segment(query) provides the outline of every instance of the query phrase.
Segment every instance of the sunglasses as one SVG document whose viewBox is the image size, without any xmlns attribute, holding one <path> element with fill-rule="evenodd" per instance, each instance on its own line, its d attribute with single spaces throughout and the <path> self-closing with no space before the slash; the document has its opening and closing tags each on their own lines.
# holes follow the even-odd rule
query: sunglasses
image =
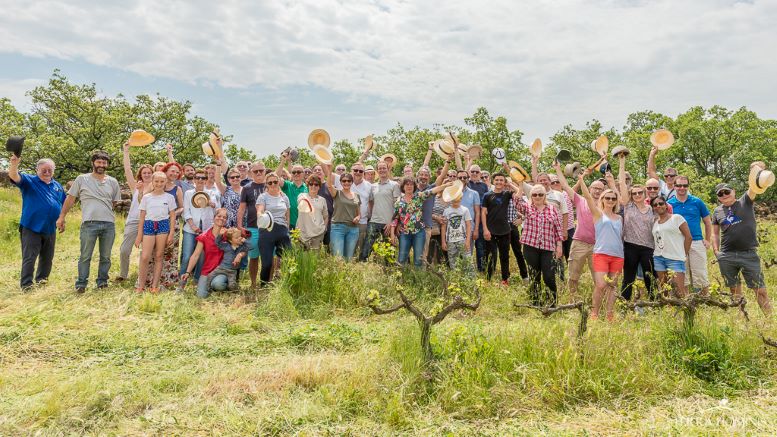
<svg viewBox="0 0 777 437">
<path fill-rule="evenodd" d="M 671 177 L 675 177 L 678 175 L 674 174 L 665 174 L 664 177 L 666 178 Z"/>
<path fill-rule="evenodd" d="M 339 172 L 344 172 L 347 170 L 344 168 L 338 168 L 334 171 Z"/>
<path fill-rule="evenodd" d="M 251 171 L 255 174 L 261 174 L 265 173 L 266 169 L 256 169 Z"/>
<path fill-rule="evenodd" d="M 640 191 L 634 191 L 636 192 L 631 192 L 632 197 L 633 196 L 637 196 L 644 195 L 644 192 Z"/>
<path fill-rule="evenodd" d="M 266 185 L 270 186 L 274 185 L 278 185 L 279 183 L 279 181 L 268 181 L 267 180 Z"/>
<path fill-rule="evenodd" d="M 463 176 L 462 177 L 458 177 L 458 180 L 465 181 L 469 179 L 469 177 Z"/>
<path fill-rule="evenodd" d="M 470 170 L 470 174 L 471 173 L 477 174 L 481 172 L 477 170 L 476 170 Z"/>
<path fill-rule="evenodd" d="M 689 186 L 689 184 L 675 184 L 674 187 L 679 188 L 688 188 Z"/>
<path fill-rule="evenodd" d="M 230 176 L 227 178 L 231 180 L 234 179 L 238 179 L 241 177 L 238 175 L 232 175 L 234 176 Z"/>
<path fill-rule="evenodd" d="M 533 193 L 532 192 L 531 197 L 536 198 L 540 198 L 545 197 L 545 194 L 543 193 Z"/>
<path fill-rule="evenodd" d="M 249 167 L 246 165 L 238 165 L 235 167 L 239 168 L 243 168 L 244 169 Z"/>
<path fill-rule="evenodd" d="M 200 180 L 207 180 L 207 176 L 196 176 L 195 179 Z"/>
<path fill-rule="evenodd" d="M 731 194 L 731 190 L 725 189 L 723 189 L 719 191 L 718 190 L 717 195 L 718 197 L 722 197 Z"/>
<path fill-rule="evenodd" d="M 355 173 L 360 173 L 358 174 L 364 173 L 364 170 L 356 169 L 352 169 L 352 172 Z"/>
<path fill-rule="evenodd" d="M 657 187 L 646 187 L 647 190 L 652 191 L 657 191 L 661 188 Z"/>
<path fill-rule="evenodd" d="M 553 181 L 549 183 L 552 185 L 556 185 L 560 184 L 560 181 Z"/>
<path fill-rule="evenodd" d="M 606 196 L 605 195 L 604 200 L 609 201 L 616 201 L 617 199 L 617 197 Z"/>
<path fill-rule="evenodd" d="M 351 183 L 354 182 L 350 179 L 341 179 L 341 183 Z"/>
<path fill-rule="evenodd" d="M 297 170 L 290 172 L 293 174 L 299 174 L 303 173 L 303 171 Z"/>
<path fill-rule="evenodd" d="M 307 183 L 308 187 L 313 187 L 311 186 L 320 187 L 320 184 L 318 183 Z"/>
<path fill-rule="evenodd" d="M 655 207 L 659 207 L 664 206 L 667 204 L 664 202 L 656 202 L 652 205 Z"/>
</svg>

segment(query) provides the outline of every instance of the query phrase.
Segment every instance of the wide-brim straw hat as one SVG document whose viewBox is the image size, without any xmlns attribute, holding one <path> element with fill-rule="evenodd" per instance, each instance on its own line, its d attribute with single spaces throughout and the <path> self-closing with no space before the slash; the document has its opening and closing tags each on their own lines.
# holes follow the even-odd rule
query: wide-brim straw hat
<svg viewBox="0 0 777 437">
<path fill-rule="evenodd" d="M 461 180 L 455 180 L 451 186 L 445 188 L 442 193 L 442 199 L 444 202 L 449 203 L 461 197 L 463 193 L 464 186 Z"/>
<path fill-rule="evenodd" d="M 274 218 L 269 212 L 265 211 L 265 212 L 257 216 L 257 228 L 263 230 L 272 231 L 274 224 Z"/>
<path fill-rule="evenodd" d="M 474 160 L 479 159 L 482 153 L 483 149 L 481 145 L 477 144 L 471 144 L 468 148 L 468 154 L 470 158 Z"/>
<path fill-rule="evenodd" d="M 379 162 L 386 162 L 389 167 L 391 167 L 397 164 L 398 160 L 398 159 L 395 155 L 391 153 L 388 153 L 383 155 L 379 158 Z M 388 162 L 388 160 L 391 160 L 391 163 Z"/>
<path fill-rule="evenodd" d="M 313 147 L 312 151 L 315 158 L 319 163 L 329 165 L 327 164 L 331 164 L 334 157 L 330 149 L 324 145 L 318 144 Z"/>
<path fill-rule="evenodd" d="M 609 146 L 609 140 L 605 135 L 601 135 L 601 136 L 591 142 L 591 148 L 595 151 L 600 155 L 606 154 L 608 150 Z"/>
<path fill-rule="evenodd" d="M 308 198 L 301 196 L 298 199 L 298 211 L 301 213 L 312 213 L 313 211 L 313 207 L 311 202 Z"/>
<path fill-rule="evenodd" d="M 127 143 L 131 146 L 145 146 L 150 144 L 155 141 L 155 137 L 149 133 L 144 130 L 137 129 L 133 131 L 130 135 Z"/>
<path fill-rule="evenodd" d="M 611 152 L 613 157 L 617 159 L 618 155 L 622 154 L 627 157 L 630 153 L 629 149 L 625 146 L 621 145 L 622 146 L 616 146 Z"/>
<path fill-rule="evenodd" d="M 540 138 L 536 138 L 533 142 L 530 147 L 530 152 L 533 156 L 537 157 L 541 156 L 543 148 L 542 142 L 541 142 Z"/>
<path fill-rule="evenodd" d="M 582 165 L 578 162 L 572 162 L 574 163 L 567 164 L 564 169 L 564 175 L 569 178 L 577 178 L 582 171 Z"/>
<path fill-rule="evenodd" d="M 659 150 L 664 150 L 669 148 L 673 144 L 675 140 L 672 132 L 666 129 L 659 129 L 651 134 L 650 139 L 651 143 Z"/>
<path fill-rule="evenodd" d="M 434 142 L 434 150 L 443 160 L 447 160 L 452 157 L 456 150 L 455 147 L 451 141 L 447 139 L 439 139 Z"/>
<path fill-rule="evenodd" d="M 203 153 L 209 156 L 217 157 L 221 156 L 221 150 L 219 146 L 218 148 L 218 145 L 215 146 L 209 142 L 204 142 L 202 146 Z"/>
<path fill-rule="evenodd" d="M 312 149 L 317 145 L 321 145 L 328 148 L 331 141 L 330 136 L 326 130 L 322 129 L 315 129 L 309 134 L 308 141 L 308 146 Z"/>
<path fill-rule="evenodd" d="M 751 164 L 749 176 L 749 189 L 756 194 L 761 194 L 774 184 L 775 180 L 775 176 L 773 172 L 767 169 L 763 162 L 758 161 Z"/>
<path fill-rule="evenodd" d="M 374 148 L 374 140 L 373 135 L 368 135 L 364 140 L 364 144 L 366 148 L 371 149 L 373 146 Z"/>
<path fill-rule="evenodd" d="M 509 161 L 508 165 L 511 169 L 510 174 L 511 179 L 516 183 L 520 183 L 530 179 L 529 174 L 520 164 L 515 161 Z"/>
<path fill-rule="evenodd" d="M 25 137 L 23 136 L 10 136 L 6 143 L 6 150 L 12 153 L 18 157 L 21 157 L 21 153 L 24 145 Z"/>
<path fill-rule="evenodd" d="M 222 139 L 219 128 L 215 128 L 209 135 L 209 143 L 212 147 L 216 154 L 215 156 L 219 157 L 223 155 L 222 152 L 220 141 Z"/>
<path fill-rule="evenodd" d="M 210 196 L 207 192 L 203 191 L 198 191 L 192 196 L 191 201 L 192 206 L 196 208 L 204 208 L 210 206 Z"/>
</svg>

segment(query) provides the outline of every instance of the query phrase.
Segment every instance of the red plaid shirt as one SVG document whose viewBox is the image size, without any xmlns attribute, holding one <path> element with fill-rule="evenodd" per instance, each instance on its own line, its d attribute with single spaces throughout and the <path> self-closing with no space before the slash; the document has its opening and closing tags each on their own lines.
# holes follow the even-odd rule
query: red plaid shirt
<svg viewBox="0 0 777 437">
<path fill-rule="evenodd" d="M 536 209 L 533 205 L 522 199 L 517 199 L 515 203 L 518 210 L 524 216 L 523 225 L 523 230 L 521 234 L 520 243 L 543 250 L 555 251 L 557 242 L 562 241 L 562 237 L 567 231 L 562 228 L 560 215 L 554 207 L 547 205 L 541 210 Z"/>
</svg>

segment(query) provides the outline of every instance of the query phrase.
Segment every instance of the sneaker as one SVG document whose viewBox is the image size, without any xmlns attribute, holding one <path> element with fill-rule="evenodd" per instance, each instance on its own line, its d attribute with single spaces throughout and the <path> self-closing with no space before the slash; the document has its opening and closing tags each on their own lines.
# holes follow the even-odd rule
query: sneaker
<svg viewBox="0 0 777 437">
<path fill-rule="evenodd" d="M 97 285 L 97 289 L 103 289 L 108 288 L 108 284 L 106 283 L 104 284 L 99 284 Z"/>
<path fill-rule="evenodd" d="M 47 279 L 42 279 L 38 281 L 36 285 L 41 286 L 43 286 L 47 285 L 48 281 Z"/>
<path fill-rule="evenodd" d="M 86 289 L 85 287 L 77 287 L 76 289 L 76 293 L 81 294 L 85 293 Z"/>
<path fill-rule="evenodd" d="M 32 285 L 21 286 L 21 290 L 23 293 L 27 293 L 33 291 L 34 286 Z"/>
</svg>

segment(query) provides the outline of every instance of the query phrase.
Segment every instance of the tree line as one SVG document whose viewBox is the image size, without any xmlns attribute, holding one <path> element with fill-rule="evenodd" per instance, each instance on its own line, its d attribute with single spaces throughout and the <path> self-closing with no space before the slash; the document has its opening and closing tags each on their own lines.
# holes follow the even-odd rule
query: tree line
<svg viewBox="0 0 777 437">
<path fill-rule="evenodd" d="M 73 84 L 59 71 L 55 70 L 48 84 L 36 87 L 27 93 L 32 103 L 30 112 L 21 112 L 6 98 L 0 98 L 0 134 L 4 138 L 16 134 L 27 135 L 24 163 L 29 171 L 38 158 L 51 156 L 57 163 L 57 179 L 68 180 L 90 169 L 89 150 L 103 149 L 113 156 L 111 173 L 121 179 L 121 146 L 133 129 L 144 129 L 157 137 L 155 145 L 133 151 L 134 162 L 154 162 L 166 159 L 164 143 L 173 143 L 177 160 L 198 165 L 208 162 L 200 147 L 217 124 L 191 113 L 192 102 L 173 100 L 160 95 L 140 95 L 131 100 L 120 94 L 114 97 L 100 95 L 95 84 Z M 746 188 L 750 162 L 758 160 L 771 164 L 777 161 L 777 120 L 760 118 L 744 106 L 733 111 L 717 105 L 707 108 L 696 106 L 674 117 L 649 110 L 629 114 L 622 128 L 605 127 L 595 118 L 582 127 L 565 125 L 555 133 L 545 147 L 540 163 L 541 168 L 548 169 L 559 148 L 569 150 L 575 159 L 586 165 L 596 161 L 597 155 L 588 145 L 601 134 L 608 135 L 611 147 L 624 144 L 631 150 L 626 168 L 638 182 L 646 179 L 646 164 L 651 145 L 649 138 L 654 129 L 665 128 L 673 132 L 677 141 L 670 149 L 659 153 L 656 164 L 659 170 L 670 165 L 691 178 L 695 194 L 713 203 L 712 188 L 718 181 L 727 181 L 740 191 Z M 418 167 L 426 154 L 428 143 L 442 137 L 445 132 L 454 132 L 462 142 L 481 144 L 484 152 L 478 163 L 490 171 L 498 168 L 490 152 L 495 148 L 503 148 L 509 157 L 529 168 L 529 145 L 534 140 L 519 129 L 510 129 L 506 117 L 493 115 L 484 107 L 480 107 L 460 125 L 438 125 L 408 128 L 399 124 L 384 133 L 374 133 L 376 145 L 367 163 L 386 153 L 393 153 L 399 160 L 393 171 L 399 176 L 405 163 Z M 357 144 L 344 140 L 335 141 L 332 148 L 337 163 L 350 164 L 357 160 L 363 149 L 361 138 Z M 244 159 L 256 159 L 254 153 L 232 142 L 232 136 L 225 134 L 225 155 L 232 162 Z M 300 163 L 310 166 L 316 162 L 304 142 L 307 132 L 301 132 L 299 143 L 284 146 L 300 147 Z M 277 166 L 277 155 L 263 157 L 269 167 Z M 775 190 L 768 190 L 763 197 L 767 200 L 777 200 Z M 431 167 L 443 166 L 442 160 L 434 154 Z M 613 158 L 611 164 L 617 172 L 617 162 Z"/>
</svg>

